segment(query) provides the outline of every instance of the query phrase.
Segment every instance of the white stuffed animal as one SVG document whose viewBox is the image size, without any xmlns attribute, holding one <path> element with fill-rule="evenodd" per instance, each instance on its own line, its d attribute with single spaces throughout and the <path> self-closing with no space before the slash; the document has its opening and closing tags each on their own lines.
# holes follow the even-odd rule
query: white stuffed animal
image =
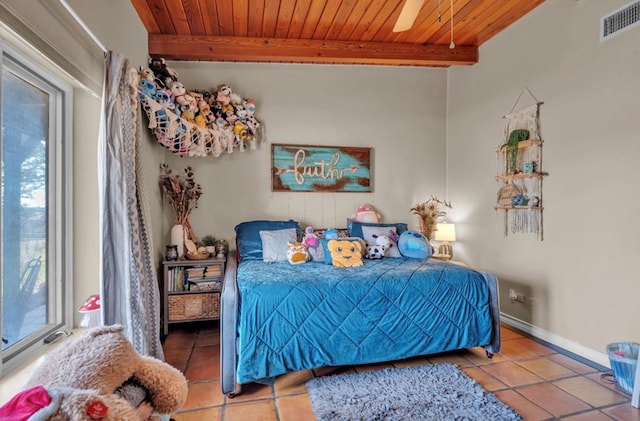
<svg viewBox="0 0 640 421">
<path fill-rule="evenodd" d="M 384 257 L 386 251 L 392 247 L 393 245 L 391 238 L 385 235 L 373 235 L 376 240 L 376 245 L 367 246 L 366 255 L 364 256 L 368 259 L 380 259 Z"/>
</svg>

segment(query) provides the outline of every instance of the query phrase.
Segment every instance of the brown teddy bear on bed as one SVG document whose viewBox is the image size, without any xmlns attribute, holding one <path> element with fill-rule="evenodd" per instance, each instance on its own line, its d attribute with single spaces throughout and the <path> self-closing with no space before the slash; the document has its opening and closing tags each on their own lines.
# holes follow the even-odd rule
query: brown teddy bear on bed
<svg viewBox="0 0 640 421">
<path fill-rule="evenodd" d="M 153 420 L 152 414 L 170 414 L 180 409 L 186 400 L 188 389 L 187 381 L 181 372 L 163 361 L 138 354 L 126 337 L 122 334 L 123 326 L 116 325 L 92 329 L 83 334 L 80 338 L 62 346 L 49 355 L 35 371 L 25 385 L 26 389 L 0 408 L 0 419 L 39 421 L 86 420 L 120 421 Z"/>
</svg>

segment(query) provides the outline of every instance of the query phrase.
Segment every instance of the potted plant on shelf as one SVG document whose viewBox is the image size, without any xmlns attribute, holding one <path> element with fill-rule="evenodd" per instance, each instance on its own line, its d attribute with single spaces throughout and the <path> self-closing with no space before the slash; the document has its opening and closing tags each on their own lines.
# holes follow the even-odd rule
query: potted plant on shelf
<svg viewBox="0 0 640 421">
<path fill-rule="evenodd" d="M 215 243 L 215 238 L 211 235 L 207 235 L 203 237 L 201 241 L 203 245 L 206 249 L 209 254 L 210 252 L 210 255 L 215 256 L 216 252 Z"/>
</svg>

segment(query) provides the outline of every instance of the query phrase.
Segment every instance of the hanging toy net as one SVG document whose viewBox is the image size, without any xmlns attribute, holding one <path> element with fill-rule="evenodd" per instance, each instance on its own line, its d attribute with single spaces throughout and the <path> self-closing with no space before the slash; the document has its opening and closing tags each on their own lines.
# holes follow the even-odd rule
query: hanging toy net
<svg viewBox="0 0 640 421">
<path fill-rule="evenodd" d="M 257 142 L 264 140 L 264 126 L 255 116 L 255 105 L 252 99 L 244 98 L 233 92 L 229 86 L 223 85 L 212 91 L 187 91 L 182 83 L 175 77 L 163 80 L 148 69 L 139 72 L 138 92 L 141 104 L 149 120 L 149 127 L 159 143 L 172 152 L 179 155 L 195 157 L 213 156 L 218 157 L 225 151 L 231 153 L 236 150 L 255 149 Z"/>
</svg>

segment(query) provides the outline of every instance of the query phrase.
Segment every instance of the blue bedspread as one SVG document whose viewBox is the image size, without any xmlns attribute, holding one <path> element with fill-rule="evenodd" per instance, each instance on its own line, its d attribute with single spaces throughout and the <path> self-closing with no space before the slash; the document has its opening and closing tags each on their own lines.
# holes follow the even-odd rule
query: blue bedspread
<svg viewBox="0 0 640 421">
<path fill-rule="evenodd" d="M 286 263 L 266 263 L 257 260 L 243 261 L 237 268 L 237 282 L 240 299 L 237 328 L 238 340 L 237 382 L 266 381 L 270 378 L 291 371 L 327 366 L 350 365 L 394 360 L 464 348 L 491 344 L 493 327 L 490 305 L 490 289 L 483 275 L 467 268 L 430 259 L 424 260 L 403 257 L 366 260 L 364 266 L 356 268 L 338 268 L 320 263 L 293 265 Z"/>
</svg>

